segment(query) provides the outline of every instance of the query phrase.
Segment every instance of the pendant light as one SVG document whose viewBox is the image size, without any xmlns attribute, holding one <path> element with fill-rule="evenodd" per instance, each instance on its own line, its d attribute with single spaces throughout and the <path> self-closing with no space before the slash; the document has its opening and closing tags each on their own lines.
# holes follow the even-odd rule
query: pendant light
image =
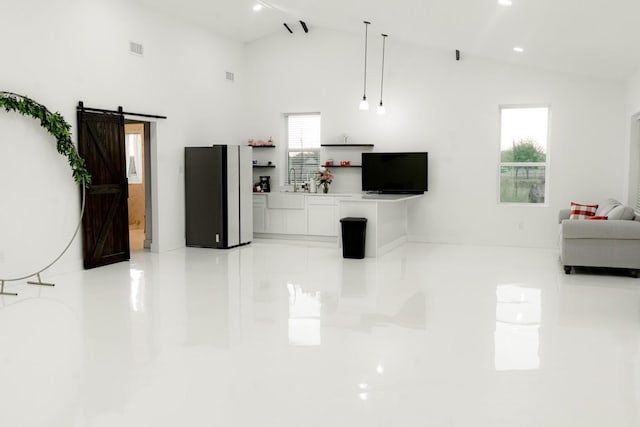
<svg viewBox="0 0 640 427">
<path fill-rule="evenodd" d="M 363 97 L 360 102 L 359 109 L 362 110 L 369 110 L 369 104 L 366 97 L 366 79 L 367 57 L 367 49 L 368 29 L 368 25 L 370 25 L 370 21 L 362 21 L 365 25 L 365 38 L 364 61 L 364 88 Z"/>
<path fill-rule="evenodd" d="M 383 104 L 382 96 L 383 92 L 384 69 L 385 50 L 385 46 L 386 38 L 389 36 L 386 34 L 381 34 L 383 38 L 382 61 L 381 84 L 380 98 L 380 102 L 377 108 L 377 114 L 382 115 L 386 114 L 386 110 Z"/>
</svg>

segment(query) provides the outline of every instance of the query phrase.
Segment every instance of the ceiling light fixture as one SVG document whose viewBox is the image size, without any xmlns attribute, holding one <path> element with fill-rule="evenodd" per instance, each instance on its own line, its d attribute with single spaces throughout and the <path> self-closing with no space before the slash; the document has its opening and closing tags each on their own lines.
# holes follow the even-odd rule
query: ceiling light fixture
<svg viewBox="0 0 640 427">
<path fill-rule="evenodd" d="M 505 6 L 511 6 L 513 4 L 511 0 L 498 0 L 498 4 Z"/>
<path fill-rule="evenodd" d="M 379 105 L 377 109 L 377 114 L 382 115 L 386 113 L 386 110 L 383 104 L 383 96 L 382 98 L 383 90 L 384 71 L 385 53 L 385 48 L 386 38 L 389 36 L 386 34 L 381 34 L 383 38 L 382 61 L 381 82 L 380 101 Z"/>
<path fill-rule="evenodd" d="M 520 47 L 517 46 L 513 48 L 513 52 L 514 51 L 518 53 L 520 53 L 524 52 L 524 49 L 521 47 Z"/>
<path fill-rule="evenodd" d="M 368 27 L 371 23 L 368 21 L 362 21 L 365 25 L 365 38 L 364 61 L 364 88 L 363 97 L 359 105 L 359 110 L 369 110 L 369 104 L 366 97 L 366 80 L 367 58 L 367 49 L 368 31 Z"/>
<path fill-rule="evenodd" d="M 258 3 L 259 4 L 255 4 L 252 9 L 253 9 L 253 11 L 257 12 L 263 9 L 264 6 L 263 5 Z"/>
</svg>

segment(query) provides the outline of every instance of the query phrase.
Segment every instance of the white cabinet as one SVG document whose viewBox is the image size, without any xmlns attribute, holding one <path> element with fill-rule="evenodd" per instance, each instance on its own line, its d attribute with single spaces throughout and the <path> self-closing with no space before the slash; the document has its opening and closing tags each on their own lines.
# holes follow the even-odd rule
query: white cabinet
<svg viewBox="0 0 640 427">
<path fill-rule="evenodd" d="M 254 194 L 254 233 L 302 235 L 329 237 L 338 236 L 340 229 L 338 214 L 338 201 L 345 197 L 326 195 L 317 195 L 301 193 L 275 193 Z"/>
<path fill-rule="evenodd" d="M 274 193 L 267 194 L 267 203 L 265 229 L 264 233 L 289 234 L 294 234 L 301 235 L 306 234 L 307 228 L 307 223 L 304 194 Z"/>
<path fill-rule="evenodd" d="M 253 194 L 253 231 L 259 233 L 265 232 L 266 201 L 266 194 Z"/>
<path fill-rule="evenodd" d="M 337 201 L 336 197 L 324 196 L 307 196 L 307 234 L 321 236 L 337 236 L 338 232 Z"/>
<path fill-rule="evenodd" d="M 269 208 L 266 212 L 266 216 L 265 233 L 290 234 L 306 234 L 306 217 L 304 209 L 289 209 Z"/>
</svg>

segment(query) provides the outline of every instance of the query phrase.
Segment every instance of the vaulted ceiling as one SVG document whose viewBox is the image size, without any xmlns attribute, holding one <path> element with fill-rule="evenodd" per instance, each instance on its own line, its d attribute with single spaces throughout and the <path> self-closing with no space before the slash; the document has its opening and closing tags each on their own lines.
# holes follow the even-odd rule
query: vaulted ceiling
<svg viewBox="0 0 640 427">
<path fill-rule="evenodd" d="M 148 7 L 158 8 L 195 24 L 206 27 L 217 33 L 242 42 L 250 42 L 277 32 L 287 31 L 282 24 L 287 22 L 292 24 L 294 31 L 302 31 L 297 21 L 304 20 L 312 30 L 319 27 L 359 34 L 363 33 L 363 20 L 372 21 L 371 34 L 384 32 L 389 34 L 390 41 L 397 40 L 452 51 L 458 48 L 465 54 L 553 70 L 591 75 L 620 80 L 629 78 L 640 66 L 640 50 L 635 43 L 640 40 L 640 0 L 512 0 L 512 6 L 500 5 L 497 0 L 215 0 L 136 0 Z M 254 12 L 251 7 L 259 2 L 266 6 L 259 12 Z M 519 53 L 512 51 L 515 46 L 521 46 L 525 52 Z"/>
</svg>

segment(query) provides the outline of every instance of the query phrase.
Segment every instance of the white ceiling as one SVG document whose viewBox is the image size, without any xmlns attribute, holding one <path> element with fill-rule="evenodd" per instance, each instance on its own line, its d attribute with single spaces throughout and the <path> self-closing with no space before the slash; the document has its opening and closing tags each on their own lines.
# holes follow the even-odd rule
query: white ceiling
<svg viewBox="0 0 640 427">
<path fill-rule="evenodd" d="M 626 80 L 640 67 L 640 50 L 634 45 L 640 38 L 640 0 L 514 0 L 511 7 L 500 6 L 496 0 L 227 0 L 136 0 L 150 7 L 156 7 L 238 41 L 249 42 L 284 30 L 283 22 L 292 23 L 294 31 L 302 31 L 297 21 L 304 20 L 311 30 L 319 27 L 363 34 L 365 19 L 371 21 L 370 34 L 389 33 L 389 41 L 398 40 L 452 51 L 459 49 L 466 54 L 549 69 Z M 258 1 L 268 6 L 260 12 L 254 12 L 251 7 Z M 518 54 L 512 51 L 514 46 L 523 46 L 525 53 Z"/>
</svg>

